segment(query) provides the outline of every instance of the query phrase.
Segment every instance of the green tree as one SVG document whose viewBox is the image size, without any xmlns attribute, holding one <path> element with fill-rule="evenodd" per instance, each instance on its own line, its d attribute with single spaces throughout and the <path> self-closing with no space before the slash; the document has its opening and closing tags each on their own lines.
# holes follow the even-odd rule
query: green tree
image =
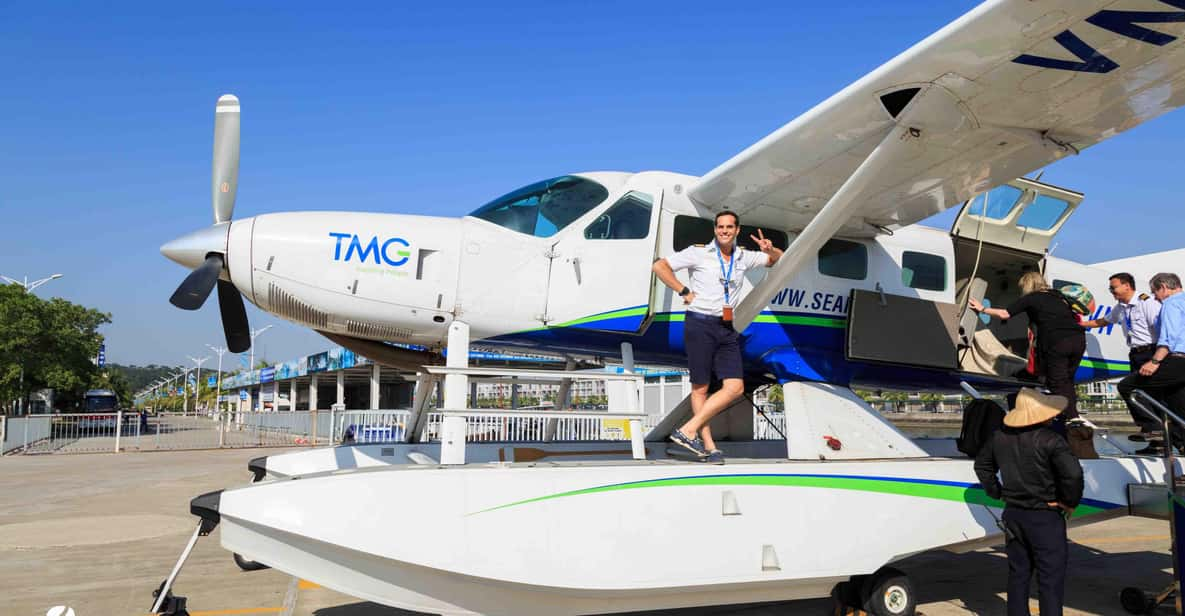
<svg viewBox="0 0 1185 616">
<path fill-rule="evenodd" d="M 894 410 L 900 410 L 902 404 L 908 401 L 908 395 L 906 392 L 892 391 L 884 391 L 881 395 L 882 400 L 889 404 L 888 406 Z"/>
<path fill-rule="evenodd" d="M 770 387 L 767 397 L 769 402 L 777 407 L 781 408 L 784 403 L 784 394 L 782 385 L 776 384 Z"/>
<path fill-rule="evenodd" d="M 104 338 L 98 333 L 98 327 L 110 322 L 110 315 L 58 298 L 43 300 L 16 285 L 0 286 L 0 400 L 27 399 L 29 392 L 49 387 L 56 390 L 59 404 L 67 407 L 77 404 L 85 390 L 99 374 L 93 361 Z"/>
<path fill-rule="evenodd" d="M 928 409 L 937 411 L 937 405 L 945 401 L 943 394 L 931 392 L 924 392 L 919 394 L 919 399 L 926 407 Z"/>
</svg>

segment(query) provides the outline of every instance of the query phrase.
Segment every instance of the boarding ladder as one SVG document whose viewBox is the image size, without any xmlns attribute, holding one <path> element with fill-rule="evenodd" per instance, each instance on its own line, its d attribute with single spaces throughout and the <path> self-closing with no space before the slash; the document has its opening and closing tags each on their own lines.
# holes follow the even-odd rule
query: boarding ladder
<svg viewBox="0 0 1185 616">
<path fill-rule="evenodd" d="M 1165 481 L 1161 484 L 1128 484 L 1129 513 L 1134 516 L 1168 520 L 1170 524 L 1171 555 L 1173 567 L 1173 583 L 1159 592 L 1148 592 L 1135 587 L 1124 588 L 1119 595 L 1124 610 L 1134 614 L 1149 614 L 1166 601 L 1173 599 L 1177 616 L 1182 616 L 1181 592 L 1181 576 L 1185 569 L 1185 546 L 1180 545 L 1178 531 L 1185 530 L 1185 479 L 1178 477 L 1171 430 L 1174 423 L 1185 432 L 1185 421 L 1160 402 L 1142 390 L 1134 390 L 1128 404 L 1139 412 L 1162 423 L 1166 441 L 1164 451 Z"/>
</svg>

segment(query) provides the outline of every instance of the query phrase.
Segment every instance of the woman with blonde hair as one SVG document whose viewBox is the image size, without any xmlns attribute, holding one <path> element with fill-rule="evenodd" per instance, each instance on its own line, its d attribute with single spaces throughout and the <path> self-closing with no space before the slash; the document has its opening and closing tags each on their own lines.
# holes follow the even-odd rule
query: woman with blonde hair
<svg viewBox="0 0 1185 616">
<path fill-rule="evenodd" d="M 1005 320 L 1022 313 L 1027 315 L 1035 337 L 1034 342 L 1038 376 L 1044 376 L 1046 386 L 1052 393 L 1066 397 L 1069 401 L 1063 415 L 1069 420 L 1079 416 L 1076 404 L 1077 399 L 1074 376 L 1085 352 L 1086 344 L 1086 335 L 1068 301 L 1058 291 L 1053 290 L 1040 272 L 1028 271 L 1019 278 L 1019 286 L 1023 295 L 1005 309 L 986 308 L 978 301 L 971 299 L 969 305 L 972 310 Z"/>
</svg>

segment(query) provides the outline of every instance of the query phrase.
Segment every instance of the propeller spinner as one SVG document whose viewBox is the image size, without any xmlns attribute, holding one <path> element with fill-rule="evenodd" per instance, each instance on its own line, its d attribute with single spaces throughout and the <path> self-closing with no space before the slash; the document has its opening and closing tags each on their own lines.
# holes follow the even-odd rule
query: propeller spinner
<svg viewBox="0 0 1185 616">
<path fill-rule="evenodd" d="M 240 141 L 240 106 L 237 97 L 227 94 L 219 98 L 216 107 L 212 175 L 212 194 L 214 226 L 186 235 L 162 246 L 161 253 L 176 262 L 196 268 L 185 278 L 170 298 L 172 304 L 187 311 L 201 308 L 217 283 L 221 317 L 228 348 L 231 352 L 244 352 L 250 348 L 249 327 L 244 303 L 238 289 L 230 282 L 220 278 L 226 266 L 227 235 L 233 213 L 237 189 Z"/>
</svg>

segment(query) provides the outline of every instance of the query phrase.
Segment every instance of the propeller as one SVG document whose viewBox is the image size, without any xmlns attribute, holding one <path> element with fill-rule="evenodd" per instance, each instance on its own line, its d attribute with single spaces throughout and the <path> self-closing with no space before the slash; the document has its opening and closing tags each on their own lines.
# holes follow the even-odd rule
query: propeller
<svg viewBox="0 0 1185 616">
<path fill-rule="evenodd" d="M 240 103 L 236 96 L 226 94 L 218 99 L 216 107 L 212 175 L 212 196 L 214 220 L 215 224 L 226 222 L 232 219 L 236 196 L 240 150 Z"/>
<path fill-rule="evenodd" d="M 249 326 L 244 304 L 240 292 L 232 283 L 218 279 L 218 294 L 220 311 L 228 350 L 235 353 L 245 352 L 250 348 L 251 342 Z"/>
<path fill-rule="evenodd" d="M 209 255 L 201 266 L 191 272 L 174 292 L 169 301 L 176 307 L 186 310 L 197 310 L 203 305 L 218 279 L 224 264 L 222 255 L 215 253 Z"/>
<path fill-rule="evenodd" d="M 219 277 L 226 267 L 225 228 L 232 219 L 237 190 L 240 142 L 240 106 L 237 97 L 227 94 L 218 99 L 216 106 L 212 174 L 212 200 L 215 228 L 203 230 L 162 247 L 162 252 L 176 260 L 181 260 L 173 255 L 197 249 L 203 251 L 192 256 L 199 258 L 204 251 L 204 261 L 185 278 L 170 298 L 171 304 L 186 310 L 197 310 L 203 305 L 217 283 L 220 312 L 228 350 L 237 353 L 250 349 L 249 327 L 243 298 L 233 283 Z M 221 243 L 216 247 L 206 242 L 215 237 L 221 237 Z"/>
</svg>

